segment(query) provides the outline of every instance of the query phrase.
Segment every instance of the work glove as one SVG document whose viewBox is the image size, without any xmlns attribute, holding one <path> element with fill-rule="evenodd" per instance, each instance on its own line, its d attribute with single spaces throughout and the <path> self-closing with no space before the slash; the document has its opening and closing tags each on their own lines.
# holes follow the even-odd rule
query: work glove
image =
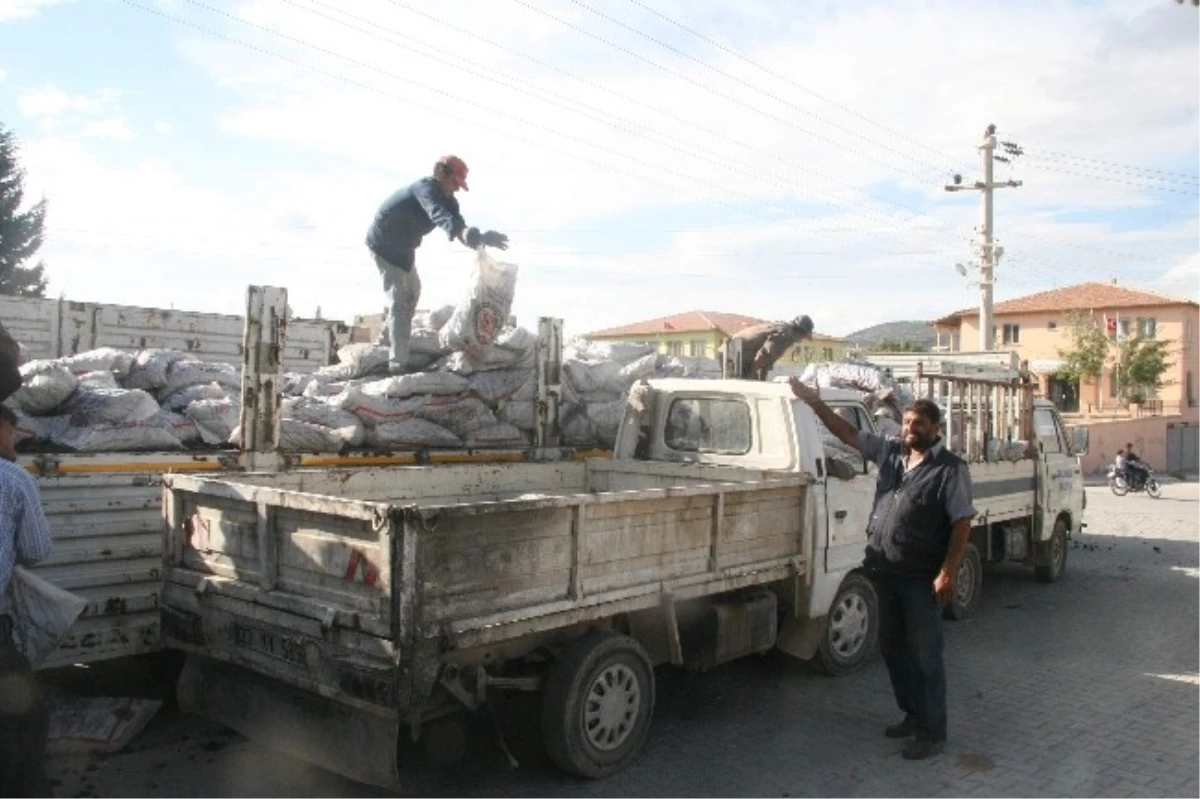
<svg viewBox="0 0 1200 799">
<path fill-rule="evenodd" d="M 484 245 L 502 250 L 506 250 L 508 245 L 508 237 L 504 234 L 493 230 L 489 230 L 482 234 L 481 240 Z"/>
</svg>

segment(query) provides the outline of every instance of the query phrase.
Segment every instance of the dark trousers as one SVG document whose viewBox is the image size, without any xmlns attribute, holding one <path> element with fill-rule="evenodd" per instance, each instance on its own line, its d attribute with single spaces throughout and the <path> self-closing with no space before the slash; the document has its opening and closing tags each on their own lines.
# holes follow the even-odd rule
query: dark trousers
<svg viewBox="0 0 1200 799">
<path fill-rule="evenodd" d="M 6 616 L 0 616 L 0 797 L 39 797 L 52 795 L 45 771 L 44 763 L 47 737 L 47 719 L 39 685 L 26 658 L 12 643 L 11 620 Z"/>
<path fill-rule="evenodd" d="M 896 701 L 902 711 L 916 720 L 920 737 L 937 742 L 945 741 L 947 733 L 946 687 L 942 622 L 942 609 L 936 601 L 931 580 L 913 579 L 878 572 L 871 575 L 879 602 L 880 618 L 880 650 L 887 666 Z"/>
</svg>

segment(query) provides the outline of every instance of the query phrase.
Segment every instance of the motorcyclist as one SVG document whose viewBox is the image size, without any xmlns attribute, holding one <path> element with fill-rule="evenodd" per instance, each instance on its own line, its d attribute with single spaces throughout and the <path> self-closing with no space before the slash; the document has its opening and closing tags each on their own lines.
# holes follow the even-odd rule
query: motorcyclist
<svg viewBox="0 0 1200 799">
<path fill-rule="evenodd" d="M 1125 471 L 1127 482 L 1134 488 L 1138 488 L 1144 485 L 1148 477 L 1149 472 L 1144 463 L 1136 454 L 1131 443 L 1127 443 L 1123 451 L 1124 453 Z"/>
</svg>

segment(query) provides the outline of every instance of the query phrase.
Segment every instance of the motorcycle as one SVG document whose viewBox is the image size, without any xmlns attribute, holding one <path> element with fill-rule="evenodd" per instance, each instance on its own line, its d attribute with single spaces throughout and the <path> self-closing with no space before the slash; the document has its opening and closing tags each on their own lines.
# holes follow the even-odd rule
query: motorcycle
<svg viewBox="0 0 1200 799">
<path fill-rule="evenodd" d="M 1107 476 L 1109 487 L 1116 496 L 1124 496 L 1131 491 L 1135 493 L 1143 491 L 1152 498 L 1157 498 L 1161 496 L 1161 489 L 1160 485 L 1153 475 L 1153 470 L 1148 466 L 1144 466 L 1145 476 L 1142 480 L 1129 481 L 1125 476 L 1119 473 L 1115 467 L 1110 467 Z"/>
</svg>

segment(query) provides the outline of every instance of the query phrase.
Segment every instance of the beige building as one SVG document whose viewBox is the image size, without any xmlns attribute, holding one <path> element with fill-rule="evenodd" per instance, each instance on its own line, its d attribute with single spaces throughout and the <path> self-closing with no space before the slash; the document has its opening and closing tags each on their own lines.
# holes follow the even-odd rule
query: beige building
<svg viewBox="0 0 1200 799">
<path fill-rule="evenodd" d="M 1157 470 L 1175 473 L 1195 473 L 1200 467 L 1200 447 L 1197 381 L 1198 363 L 1197 337 L 1200 333 L 1200 308 L 1195 302 L 1095 281 L 997 303 L 994 310 L 993 350 L 1014 350 L 1038 378 L 1042 394 L 1053 400 L 1073 423 L 1082 423 L 1090 429 L 1090 449 L 1081 462 L 1086 473 L 1103 473 L 1119 449 L 1131 443 L 1138 454 Z M 1170 365 L 1163 377 L 1164 385 L 1141 405 L 1131 406 L 1113 376 L 1118 343 L 1125 335 L 1168 341 Z M 1109 358 L 1098 381 L 1085 380 L 1083 385 L 1060 378 L 1056 373 L 1062 361 L 1061 353 L 1074 347 L 1069 316 L 1076 311 L 1083 312 L 1111 336 Z M 935 321 L 938 349 L 954 351 L 978 351 L 979 338 L 978 309 L 967 309 Z"/>
<path fill-rule="evenodd" d="M 1168 341 L 1171 365 L 1163 378 L 1164 385 L 1145 402 L 1147 412 L 1195 416 L 1197 405 L 1197 337 L 1200 326 L 1200 307 L 1194 302 L 1124 287 L 1114 283 L 1089 282 L 997 303 L 994 310 L 993 349 L 1016 351 L 1040 381 L 1043 394 L 1054 400 L 1066 412 L 1094 413 L 1125 410 L 1128 404 L 1113 374 L 1118 341 L 1129 335 Z M 1098 381 L 1086 381 L 1081 385 L 1061 379 L 1055 374 L 1062 361 L 1061 353 L 1074 347 L 1069 317 L 1075 310 L 1088 314 L 1113 340 L 1108 363 Z M 976 308 L 953 313 L 934 322 L 940 347 L 953 351 L 978 351 L 980 317 Z"/>
<path fill-rule="evenodd" d="M 682 356 L 716 358 L 718 350 L 727 338 L 747 327 L 765 323 L 761 319 L 735 314 L 705 311 L 690 311 L 679 314 L 648 320 L 585 334 L 584 338 L 591 340 L 619 341 L 653 345 L 661 354 Z M 778 363 L 803 364 L 816 361 L 843 361 L 849 348 L 845 340 L 814 333 L 812 341 L 801 342 L 790 349 Z"/>
</svg>

